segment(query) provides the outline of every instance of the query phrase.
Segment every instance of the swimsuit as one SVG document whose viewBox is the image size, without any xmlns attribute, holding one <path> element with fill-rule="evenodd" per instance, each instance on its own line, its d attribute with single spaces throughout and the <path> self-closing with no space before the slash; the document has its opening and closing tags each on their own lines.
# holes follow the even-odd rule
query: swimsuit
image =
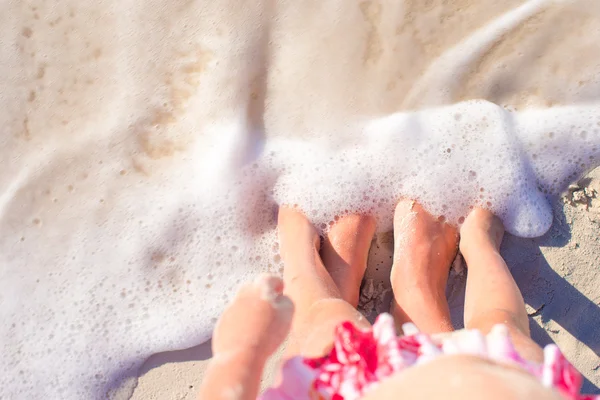
<svg viewBox="0 0 600 400">
<path fill-rule="evenodd" d="M 317 358 L 294 357 L 285 363 L 282 370 L 282 379 L 279 386 L 268 390 L 258 399 L 263 400 L 352 400 L 359 399 L 385 379 L 408 368 L 428 362 L 441 356 L 461 354 L 477 356 L 495 362 L 519 368 L 535 377 L 543 386 L 556 389 L 567 400 L 600 400 L 600 396 L 579 394 L 583 379 L 581 374 L 567 361 L 556 345 L 547 345 L 544 350 L 544 362 L 540 364 L 527 361 L 520 356 L 512 343 L 506 325 L 496 325 L 487 336 L 476 330 L 460 330 L 447 335 L 433 336 L 422 333 L 412 324 L 403 325 L 404 336 L 397 337 L 393 319 L 389 314 L 381 314 L 372 328 L 367 330 L 358 329 L 351 322 L 344 322 L 336 328 L 333 346 L 328 355 Z"/>
</svg>

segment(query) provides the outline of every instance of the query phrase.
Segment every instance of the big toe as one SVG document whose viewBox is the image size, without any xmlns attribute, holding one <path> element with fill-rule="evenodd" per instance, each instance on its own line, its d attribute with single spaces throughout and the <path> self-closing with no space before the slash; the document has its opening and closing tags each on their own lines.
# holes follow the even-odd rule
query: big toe
<svg viewBox="0 0 600 400">
<path fill-rule="evenodd" d="M 413 223 L 415 220 L 419 211 L 422 211 L 422 207 L 415 201 L 406 199 L 402 199 L 396 206 L 394 214 L 394 229 L 395 231 Z"/>
</svg>

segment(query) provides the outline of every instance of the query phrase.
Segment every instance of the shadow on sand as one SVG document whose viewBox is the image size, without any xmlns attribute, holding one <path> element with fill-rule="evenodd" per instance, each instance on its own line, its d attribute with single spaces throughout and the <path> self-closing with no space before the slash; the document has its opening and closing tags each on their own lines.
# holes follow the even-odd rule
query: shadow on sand
<svg viewBox="0 0 600 400">
<path fill-rule="evenodd" d="M 555 201 L 554 214 L 554 222 L 551 229 L 544 236 L 534 239 L 525 239 L 506 235 L 501 248 L 501 252 L 507 263 L 527 303 L 535 310 L 530 317 L 530 326 L 533 339 L 542 347 L 553 342 L 546 330 L 533 318 L 539 316 L 543 322 L 552 320 L 600 357 L 600 327 L 600 307 L 580 292 L 550 266 L 539 247 L 561 247 L 567 245 L 571 238 L 570 228 L 561 206 Z M 211 357 L 210 342 L 185 350 L 167 352 L 154 355 L 147 360 L 139 371 L 140 376 L 152 369 L 167 363 L 176 362 L 205 360 Z M 457 329 L 462 328 L 462 319 L 466 274 L 451 277 L 449 286 L 454 287 L 449 297 L 453 320 Z M 583 393 L 600 393 L 600 389 L 584 377 Z"/>
<path fill-rule="evenodd" d="M 552 268 L 539 247 L 561 247 L 567 245 L 571 238 L 570 227 L 561 206 L 555 202 L 554 213 L 554 222 L 551 229 L 544 236 L 534 239 L 525 239 L 507 235 L 502 245 L 501 251 L 522 293 L 527 304 L 535 310 L 530 317 L 530 325 L 533 339 L 542 347 L 553 342 L 545 329 L 532 318 L 538 315 L 543 323 L 552 320 L 576 339 L 584 344 L 600 358 L 600 307 L 583 294 Z M 584 377 L 583 393 L 600 393 L 600 389 Z"/>
<path fill-rule="evenodd" d="M 544 236 L 534 239 L 525 239 L 506 234 L 501 247 L 501 253 L 510 269 L 521 291 L 526 303 L 534 309 L 530 314 L 530 325 L 532 338 L 542 347 L 553 342 L 547 331 L 533 317 L 540 317 L 542 323 L 553 321 L 600 357 L 600 307 L 585 296 L 552 268 L 541 251 L 541 247 L 562 247 L 568 244 L 571 238 L 571 231 L 561 204 L 555 200 L 554 205 L 554 221 L 552 227 Z M 463 328 L 463 317 L 466 273 L 455 276 L 451 274 L 448 294 L 453 323 L 456 329 Z M 600 389 L 584 377 L 583 393 L 600 393 Z"/>
</svg>

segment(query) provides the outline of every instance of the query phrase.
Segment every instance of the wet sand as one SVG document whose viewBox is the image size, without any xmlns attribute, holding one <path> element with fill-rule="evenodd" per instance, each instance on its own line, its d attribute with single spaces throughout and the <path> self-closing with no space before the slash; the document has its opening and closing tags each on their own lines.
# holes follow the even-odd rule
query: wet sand
<svg viewBox="0 0 600 400">
<path fill-rule="evenodd" d="M 600 167 L 589 174 L 553 203 L 555 218 L 551 230 L 539 239 L 524 239 L 506 235 L 501 250 L 523 294 L 527 304 L 533 338 L 542 346 L 554 342 L 585 377 L 583 392 L 588 393 L 600 393 L 600 337 L 598 333 L 600 317 L 600 198 L 595 198 L 600 192 Z M 197 390 L 210 357 L 210 342 L 191 349 L 161 354 L 149 359 L 139 373 L 140 380 L 131 400 L 189 400 L 197 398 Z M 374 239 L 366 279 L 373 281 L 364 285 L 362 300 L 363 312 L 372 317 L 379 312 L 385 311 L 390 299 L 389 284 L 386 279 L 390 266 L 389 257 L 392 247 L 391 234 L 380 234 Z M 451 274 L 448 290 L 448 296 L 455 327 L 460 329 L 466 276 L 464 271 L 456 273 L 456 268 Z M 276 354 L 265 372 L 264 385 L 268 384 L 279 359 Z"/>
</svg>

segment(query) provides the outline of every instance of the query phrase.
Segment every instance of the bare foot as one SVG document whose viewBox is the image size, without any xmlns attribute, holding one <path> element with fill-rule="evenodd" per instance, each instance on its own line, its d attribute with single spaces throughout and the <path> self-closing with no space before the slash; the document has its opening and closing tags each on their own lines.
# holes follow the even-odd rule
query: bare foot
<svg viewBox="0 0 600 400">
<path fill-rule="evenodd" d="M 475 209 L 469 215 L 461 228 L 460 248 L 468 267 L 468 273 L 465 297 L 464 319 L 465 325 L 468 329 L 477 329 L 486 334 L 497 324 L 503 324 L 507 326 L 512 340 L 520 355 L 531 361 L 540 362 L 543 358 L 543 351 L 530 337 L 529 319 L 522 294 L 499 250 L 503 238 L 504 230 L 501 220 L 488 211 L 481 209 Z"/>
<path fill-rule="evenodd" d="M 278 224 L 281 256 L 284 262 L 284 271 L 285 293 L 293 300 L 296 310 L 291 333 L 286 350 L 288 357 L 301 354 L 313 357 L 323 355 L 323 349 L 331 345 L 334 329 L 339 323 L 348 320 L 355 322 L 359 326 L 364 326 L 365 322 L 357 311 L 348 302 L 358 302 L 358 293 L 366 265 L 366 260 L 375 226 L 375 221 L 371 217 L 351 216 L 340 219 L 332 228 L 322 249 L 323 259 L 319 253 L 319 237 L 314 227 L 301 212 L 293 208 L 281 207 L 279 211 Z"/>
<path fill-rule="evenodd" d="M 299 210 L 284 206 L 279 209 L 278 224 L 280 252 L 284 265 L 283 277 L 285 284 L 285 292 L 293 301 L 297 311 L 294 325 L 298 324 L 309 316 L 309 310 L 314 303 L 324 298 L 341 298 L 340 292 L 323 263 L 319 254 L 320 246 L 320 238 L 317 231 L 307 218 Z"/>
<path fill-rule="evenodd" d="M 278 232 L 281 248 L 282 246 L 281 255 L 284 261 L 293 258 L 296 254 L 297 249 L 304 251 L 310 248 L 318 252 L 320 248 L 320 238 L 316 229 L 304 215 L 302 212 L 292 207 L 283 206 L 279 208 L 278 217 Z"/>
<path fill-rule="evenodd" d="M 403 200 L 397 205 L 394 218 L 394 260 L 391 275 L 391 281 L 395 299 L 392 310 L 398 324 L 411 321 L 415 323 L 420 330 L 427 333 L 434 333 L 452 330 L 447 301 L 445 297 L 445 292 L 450 266 L 456 255 L 458 237 L 456 228 L 432 216 L 417 203 L 409 200 Z"/>
<path fill-rule="evenodd" d="M 284 280 L 286 284 L 286 291 L 298 307 L 308 306 L 322 298 L 340 298 L 355 306 L 358 302 L 360 286 L 365 272 L 368 253 L 375 230 L 375 219 L 369 216 L 351 215 L 340 218 L 333 226 L 328 234 L 322 249 L 317 231 L 306 217 L 299 210 L 281 206 L 278 220 L 281 254 L 284 264 Z"/>
<path fill-rule="evenodd" d="M 488 248 L 491 246 L 494 250 L 498 251 L 502 242 L 504 231 L 504 227 L 502 221 L 488 210 L 482 209 L 474 209 L 468 216 L 460 229 L 460 249 L 462 254 L 466 256 L 470 254 L 474 249 L 476 251 L 481 250 L 481 246 Z"/>
<path fill-rule="evenodd" d="M 213 336 L 213 357 L 210 362 L 200 389 L 199 399 L 225 400 L 232 399 L 249 400 L 257 398 L 263 368 L 267 359 L 282 343 L 290 330 L 294 307 L 290 299 L 282 295 L 283 281 L 277 277 L 263 275 L 253 282 L 242 287 L 233 301 L 224 312 L 216 326 Z"/>
<path fill-rule="evenodd" d="M 250 350 L 254 352 L 256 357 L 267 357 L 274 352 L 287 336 L 291 325 L 294 308 L 291 300 L 283 294 L 283 281 L 278 277 L 266 275 L 261 275 L 254 282 L 244 285 L 238 292 L 232 303 L 227 307 L 218 322 L 214 332 L 212 346 L 215 355 L 240 350 Z"/>
<path fill-rule="evenodd" d="M 321 253 L 323 261 L 332 278 L 339 290 L 342 298 L 355 307 L 358 305 L 360 286 L 366 270 L 368 254 L 376 227 L 375 219 L 371 216 L 349 215 L 339 219 L 330 230 L 324 243 Z"/>
</svg>

